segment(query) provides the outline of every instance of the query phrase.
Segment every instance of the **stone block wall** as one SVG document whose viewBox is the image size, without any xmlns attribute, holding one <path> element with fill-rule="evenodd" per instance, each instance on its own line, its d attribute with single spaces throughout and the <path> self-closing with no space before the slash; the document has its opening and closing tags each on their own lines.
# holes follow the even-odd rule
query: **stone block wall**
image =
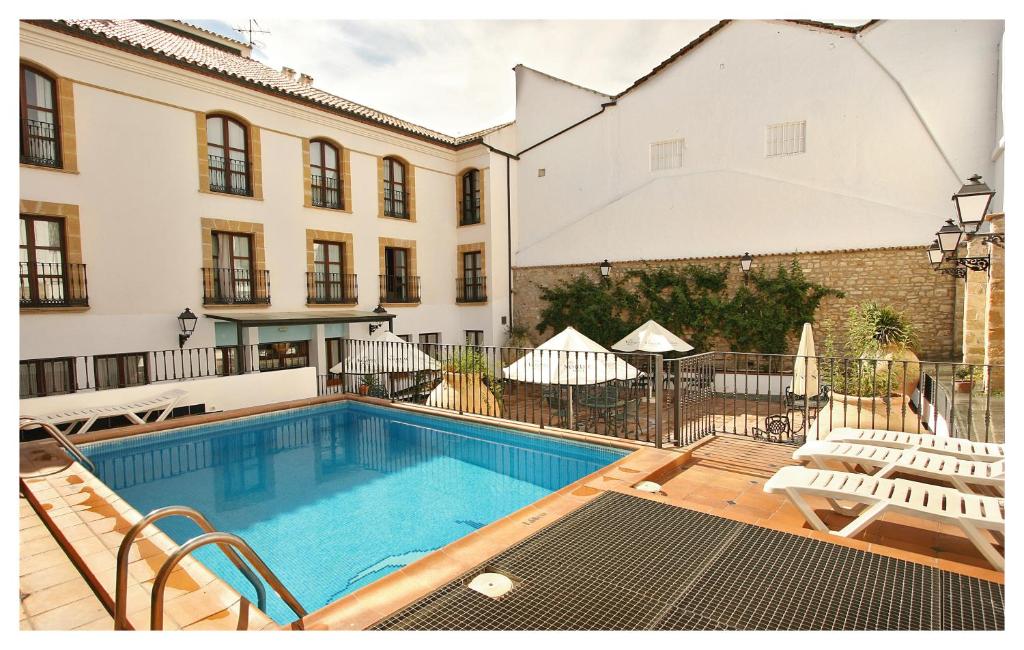
<svg viewBox="0 0 1024 650">
<path fill-rule="evenodd" d="M 788 266 L 794 259 L 798 260 L 808 279 L 845 292 L 845 298 L 826 298 L 819 308 L 814 327 L 820 353 L 826 324 L 830 324 L 837 338 L 841 337 L 848 309 L 865 301 L 889 304 L 905 312 L 917 328 L 921 344 L 917 354 L 924 360 L 952 360 L 955 354 L 954 340 L 959 329 L 956 320 L 956 279 L 931 270 L 923 246 L 754 256 L 754 268 L 773 270 L 778 265 Z M 551 336 L 552 332 L 538 333 L 535 328 L 544 305 L 540 297 L 540 287 L 582 274 L 599 277 L 598 259 L 591 264 L 520 267 L 514 269 L 514 323 L 526 325 L 535 344 Z M 640 261 L 615 261 L 611 272 L 613 276 L 636 268 L 726 264 L 733 268 L 729 281 L 733 287 L 743 281 L 737 258 L 700 258 Z M 720 351 L 728 348 L 723 341 L 714 346 Z M 793 339 L 789 352 L 795 352 L 797 341 Z"/>
</svg>

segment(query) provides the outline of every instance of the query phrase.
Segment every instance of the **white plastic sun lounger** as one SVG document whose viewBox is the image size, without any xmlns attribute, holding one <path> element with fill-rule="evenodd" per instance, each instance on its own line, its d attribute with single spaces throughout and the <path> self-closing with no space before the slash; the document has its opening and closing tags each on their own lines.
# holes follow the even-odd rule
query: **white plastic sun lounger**
<svg viewBox="0 0 1024 650">
<path fill-rule="evenodd" d="M 911 481 L 794 466 L 788 466 L 779 470 L 764 486 L 765 492 L 785 494 L 801 512 L 813 529 L 844 537 L 853 537 L 882 515 L 892 511 L 915 517 L 957 526 L 963 531 L 985 558 L 998 570 L 1004 570 L 1004 559 L 982 530 L 988 530 L 1002 544 L 1005 527 L 1004 501 L 1000 498 L 960 492 L 954 489 Z M 809 496 L 824 497 L 835 511 L 856 518 L 840 530 L 832 531 L 805 500 Z M 836 500 L 852 501 L 857 504 L 851 508 L 841 506 Z"/>
<path fill-rule="evenodd" d="M 829 442 L 847 442 L 904 449 L 918 447 L 926 451 L 948 455 L 971 460 L 994 462 L 1006 458 L 1003 444 L 976 442 L 961 438 L 955 438 L 930 434 L 918 434 L 884 430 L 848 428 L 834 429 L 825 439 Z"/>
<path fill-rule="evenodd" d="M 63 433 L 68 434 L 78 424 L 82 424 L 75 433 L 86 433 L 98 419 L 117 416 L 127 417 L 133 424 L 144 424 L 153 413 L 160 413 L 154 422 L 160 422 L 167 418 L 178 403 L 188 392 L 181 389 L 172 389 L 151 397 L 129 403 L 105 406 L 85 407 L 40 415 L 30 414 L 22 416 L 54 425 Z"/>
<path fill-rule="evenodd" d="M 815 441 L 805 444 L 794 452 L 793 459 L 799 461 L 809 461 L 812 466 L 821 469 L 828 469 L 827 461 L 839 463 L 852 473 L 857 465 L 871 470 L 870 475 L 880 478 L 886 478 L 896 473 L 945 482 L 963 492 L 987 493 L 977 488 L 992 488 L 1000 495 L 1004 494 L 1005 478 L 1005 461 L 990 462 L 969 460 L 915 448 L 904 449 L 844 442 Z"/>
</svg>

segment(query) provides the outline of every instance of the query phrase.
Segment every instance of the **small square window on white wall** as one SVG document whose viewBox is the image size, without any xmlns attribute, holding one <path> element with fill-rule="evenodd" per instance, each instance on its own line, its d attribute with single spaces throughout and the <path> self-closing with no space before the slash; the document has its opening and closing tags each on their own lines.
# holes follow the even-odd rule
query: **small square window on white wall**
<svg viewBox="0 0 1024 650">
<path fill-rule="evenodd" d="M 650 167 L 651 171 L 657 171 L 682 168 L 684 139 L 673 139 L 652 143 L 650 146 Z"/>
<path fill-rule="evenodd" d="M 806 149 L 806 121 L 771 124 L 766 127 L 766 134 L 765 153 L 766 157 L 771 157 L 804 153 Z"/>
</svg>

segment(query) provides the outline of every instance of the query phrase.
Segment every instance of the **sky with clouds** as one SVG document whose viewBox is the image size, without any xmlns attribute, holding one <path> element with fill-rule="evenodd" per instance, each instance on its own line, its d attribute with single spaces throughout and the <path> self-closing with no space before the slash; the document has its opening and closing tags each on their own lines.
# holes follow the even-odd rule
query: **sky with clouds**
<svg viewBox="0 0 1024 650">
<path fill-rule="evenodd" d="M 260 19 L 259 27 L 271 33 L 253 35 L 261 45 L 253 56 L 276 69 L 284 65 L 313 76 L 315 87 L 450 135 L 462 135 L 514 119 L 515 92 L 513 66 L 519 63 L 608 94 L 618 93 L 716 22 L 695 20 L 595 21 L 372 21 Z M 246 41 L 233 27 L 248 25 L 248 19 L 186 20 L 211 30 Z"/>
</svg>

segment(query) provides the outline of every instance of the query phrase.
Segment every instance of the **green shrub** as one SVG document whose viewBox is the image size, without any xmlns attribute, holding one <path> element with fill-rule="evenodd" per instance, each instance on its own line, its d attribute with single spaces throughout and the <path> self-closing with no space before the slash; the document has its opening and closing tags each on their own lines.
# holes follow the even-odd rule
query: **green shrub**
<svg viewBox="0 0 1024 650">
<path fill-rule="evenodd" d="M 473 347 L 461 347 L 452 356 L 444 360 L 443 371 L 464 374 L 481 374 L 483 382 L 492 393 L 499 406 L 502 405 L 503 384 L 493 373 L 488 363 L 486 355 Z"/>
<path fill-rule="evenodd" d="M 846 324 L 846 351 L 853 356 L 878 356 L 884 348 L 893 348 L 899 350 L 916 348 L 918 344 L 916 330 L 907 316 L 900 311 L 888 305 L 879 305 L 873 302 L 866 302 L 850 309 Z"/>
</svg>

